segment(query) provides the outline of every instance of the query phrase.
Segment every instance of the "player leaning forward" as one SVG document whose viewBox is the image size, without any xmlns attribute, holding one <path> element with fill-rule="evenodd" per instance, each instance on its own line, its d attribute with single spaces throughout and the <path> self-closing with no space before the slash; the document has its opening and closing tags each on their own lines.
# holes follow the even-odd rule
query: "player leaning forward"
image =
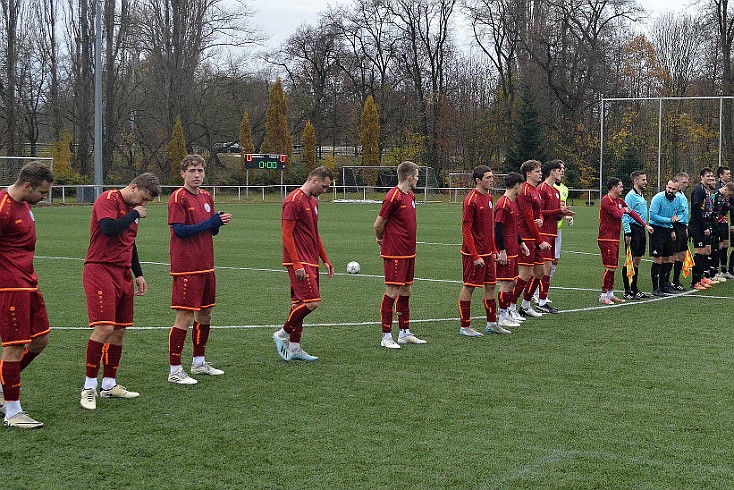
<svg viewBox="0 0 734 490">
<path fill-rule="evenodd" d="M 310 355 L 301 348 L 300 342 L 304 318 L 319 306 L 321 300 L 319 288 L 319 257 L 324 264 L 329 277 L 333 277 L 333 268 L 328 258 L 318 231 L 318 196 L 327 191 L 332 181 L 331 173 L 328 168 L 321 166 L 311 171 L 306 182 L 299 188 L 291 192 L 283 202 L 282 215 L 283 263 L 287 269 L 290 281 L 291 303 L 290 313 L 282 328 L 272 335 L 278 353 L 284 361 L 296 360 L 315 361 L 318 357 Z"/>
<path fill-rule="evenodd" d="M 4 399 L 0 405 L 0 410 L 4 415 L 4 427 L 39 428 L 44 424 L 30 417 L 20 406 L 21 372 L 47 345 L 50 328 L 44 301 L 38 287 L 37 276 L 33 266 L 33 261 L 36 241 L 35 220 L 30 207 L 48 196 L 54 179 L 50 169 L 39 162 L 30 162 L 22 167 L 17 182 L 0 192 L 0 306 L 0 338 L 2 342 L 2 359 L 0 363 L 0 377 Z"/>
<path fill-rule="evenodd" d="M 146 294 L 148 287 L 142 272 L 135 242 L 139 219 L 147 216 L 146 204 L 160 194 L 159 178 L 150 173 L 144 173 L 135 178 L 129 185 L 120 190 L 114 189 L 103 192 L 96 200 L 92 209 L 90 228 L 90 243 L 83 271 L 83 281 L 90 327 L 94 329 L 87 344 L 86 355 L 86 377 L 79 402 L 84 409 L 96 410 L 97 380 L 100 363 L 104 363 L 102 387 L 99 396 L 106 398 L 136 398 L 140 393 L 130 391 L 117 383 L 116 376 L 121 357 L 125 328 L 133 325 L 133 273 L 138 297 Z"/>
<path fill-rule="evenodd" d="M 390 349 L 399 349 L 401 344 L 423 344 L 427 342 L 412 334 L 409 328 L 409 320 L 410 316 L 409 301 L 413 281 L 416 251 L 416 235 L 417 227 L 415 197 L 413 192 L 418 182 L 418 167 L 414 162 L 404 161 L 397 167 L 398 185 L 390 190 L 383 200 L 381 209 L 374 224 L 377 243 L 380 247 L 380 254 L 383 259 L 386 289 L 383 296 L 380 310 L 382 327 L 382 335 L 381 346 Z M 393 307 L 397 315 L 400 332 L 397 344 L 392 337 Z"/>
<path fill-rule="evenodd" d="M 173 281 L 171 308 L 176 311 L 174 324 L 169 333 L 169 359 L 170 369 L 168 382 L 179 384 L 196 384 L 197 380 L 190 377 L 182 367 L 181 357 L 188 328 L 192 324 L 193 359 L 191 373 L 201 375 L 223 375 L 223 371 L 214 367 L 205 360 L 205 350 L 210 330 L 212 311 L 216 301 L 216 285 L 214 269 L 214 251 L 213 236 L 218 234 L 221 226 L 231 223 L 231 215 L 227 213 L 215 213 L 212 194 L 200 188 L 205 175 L 206 161 L 199 155 L 194 154 L 185 156 L 180 165 L 180 172 L 185 184 L 173 193 L 168 201 L 168 223 L 170 227 L 170 258 Z"/>
</svg>

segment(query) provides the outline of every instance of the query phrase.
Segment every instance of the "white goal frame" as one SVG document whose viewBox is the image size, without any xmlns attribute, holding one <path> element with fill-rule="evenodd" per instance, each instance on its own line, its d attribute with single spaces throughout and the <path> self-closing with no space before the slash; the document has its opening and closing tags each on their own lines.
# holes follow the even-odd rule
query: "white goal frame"
<svg viewBox="0 0 734 490">
<path fill-rule="evenodd" d="M 41 161 L 47 164 L 53 172 L 53 157 L 35 157 L 13 156 L 0 156 L 0 185 L 4 186 L 13 184 L 17 180 L 18 174 L 22 166 L 32 161 Z M 8 165 L 8 161 L 17 162 L 20 164 L 14 165 Z"/>
<path fill-rule="evenodd" d="M 364 187 L 387 188 L 380 186 L 367 186 L 366 184 L 358 185 L 360 184 L 349 185 L 346 181 L 346 170 L 365 169 L 373 170 L 378 172 L 381 170 L 389 170 L 397 174 L 397 166 L 380 166 L 358 165 L 348 165 L 342 167 L 342 180 L 341 185 L 345 201 L 346 199 L 346 192 L 348 187 Z M 424 202 L 428 202 L 428 193 L 429 189 L 438 188 L 438 181 L 433 168 L 429 166 L 418 165 L 419 181 L 422 177 L 424 180 L 424 186 L 415 188 L 423 190 Z M 436 185 L 430 185 L 429 177 L 431 176 L 433 172 Z"/>
</svg>

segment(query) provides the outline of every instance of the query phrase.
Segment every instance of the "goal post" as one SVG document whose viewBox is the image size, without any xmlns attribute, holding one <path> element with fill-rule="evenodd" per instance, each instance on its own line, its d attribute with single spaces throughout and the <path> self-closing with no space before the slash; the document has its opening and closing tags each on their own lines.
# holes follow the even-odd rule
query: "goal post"
<svg viewBox="0 0 734 490">
<path fill-rule="evenodd" d="M 398 185 L 397 166 L 371 166 L 355 165 L 342 167 L 342 178 L 341 185 L 343 200 L 360 202 L 381 200 L 383 195 L 391 188 Z M 428 166 L 418 166 L 419 178 L 415 191 L 418 202 L 428 202 L 430 194 L 439 188 L 435 170 Z M 421 194 L 424 198 L 420 200 Z"/>
<path fill-rule="evenodd" d="M 16 181 L 21 168 L 26 164 L 33 161 L 40 161 L 46 164 L 53 172 L 53 158 L 49 157 L 31 157 L 9 156 L 0 156 L 0 185 L 7 186 L 12 184 Z"/>
</svg>

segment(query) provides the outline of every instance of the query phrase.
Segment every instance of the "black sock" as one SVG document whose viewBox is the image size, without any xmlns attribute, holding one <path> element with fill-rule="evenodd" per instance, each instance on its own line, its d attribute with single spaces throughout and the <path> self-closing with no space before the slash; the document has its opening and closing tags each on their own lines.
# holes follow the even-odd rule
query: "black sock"
<svg viewBox="0 0 734 490">
<path fill-rule="evenodd" d="M 635 292 L 639 291 L 638 286 L 638 282 L 639 268 L 635 266 L 634 269 L 634 274 L 632 278 L 631 285 L 631 292 Z"/>
<path fill-rule="evenodd" d="M 659 284 L 660 272 L 661 264 L 654 262 L 651 267 L 652 290 L 655 291 L 659 288 Z"/>
<path fill-rule="evenodd" d="M 665 286 L 669 284 L 670 284 L 670 274 L 672 269 L 672 265 L 674 265 L 670 262 L 667 262 L 661 265 L 663 265 L 663 271 L 661 275 L 660 284 L 661 287 Z"/>
<path fill-rule="evenodd" d="M 727 271 L 727 249 L 723 248 L 719 250 L 719 254 L 720 268 L 721 272 L 724 273 Z"/>
<path fill-rule="evenodd" d="M 673 270 L 674 284 L 680 284 L 680 276 L 682 271 L 683 263 L 682 261 L 678 261 L 676 260 L 674 264 Z"/>
<path fill-rule="evenodd" d="M 714 248 L 709 256 L 707 256 L 707 273 L 709 277 L 715 276 L 718 270 L 718 248 Z"/>
<path fill-rule="evenodd" d="M 734 274 L 734 248 L 731 253 L 730 251 L 729 258 L 729 264 L 728 271 L 730 274 Z"/>
<path fill-rule="evenodd" d="M 631 293 L 630 292 L 630 286 L 629 279 L 627 275 L 628 270 L 627 266 L 623 266 L 622 269 L 622 277 L 624 286 L 625 294 Z"/>
</svg>

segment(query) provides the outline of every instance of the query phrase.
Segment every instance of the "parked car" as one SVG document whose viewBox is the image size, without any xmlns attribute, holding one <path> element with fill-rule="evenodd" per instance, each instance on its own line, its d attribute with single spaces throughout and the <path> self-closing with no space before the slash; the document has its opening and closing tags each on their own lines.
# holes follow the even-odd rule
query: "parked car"
<svg viewBox="0 0 734 490">
<path fill-rule="evenodd" d="M 238 142 L 234 141 L 223 143 L 215 143 L 213 148 L 216 153 L 240 153 L 242 149 Z"/>
</svg>

